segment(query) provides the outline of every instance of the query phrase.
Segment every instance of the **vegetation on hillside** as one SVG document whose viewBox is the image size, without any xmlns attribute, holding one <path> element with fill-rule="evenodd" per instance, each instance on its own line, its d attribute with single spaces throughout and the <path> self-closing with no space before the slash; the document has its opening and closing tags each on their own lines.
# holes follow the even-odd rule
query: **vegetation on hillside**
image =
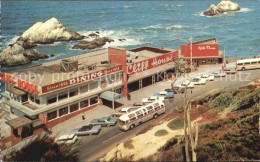
<svg viewBox="0 0 260 162">
<path fill-rule="evenodd" d="M 20 149 L 14 150 L 13 149 L 10 153 L 3 157 L 4 162 L 5 161 L 78 161 L 78 155 L 76 149 L 73 149 L 72 145 L 60 144 L 59 145 L 54 141 L 55 140 L 47 135 L 41 135 L 43 136 L 39 136 L 34 140 L 33 140 L 29 143 Z"/>
<path fill-rule="evenodd" d="M 200 121 L 198 145 L 196 151 L 198 161 L 213 160 L 226 160 L 230 161 L 237 160 L 259 160 L 260 156 L 260 144 L 259 123 L 260 89 L 255 86 L 249 85 L 251 86 L 245 86 L 229 92 L 224 92 L 221 90 L 214 90 L 197 99 L 192 101 L 193 106 L 190 113 L 191 120 L 201 117 Z M 141 160 L 148 161 L 181 161 L 186 160 L 184 148 L 184 138 L 174 138 L 174 137 L 166 142 L 164 146 L 158 149 L 158 153 Z M 182 127 L 180 120 L 183 115 L 183 111 L 179 105 L 178 111 L 173 111 L 175 114 L 170 114 L 165 117 L 166 120 L 172 120 L 168 125 L 180 128 Z M 190 156 L 192 150 L 190 148 Z"/>
</svg>

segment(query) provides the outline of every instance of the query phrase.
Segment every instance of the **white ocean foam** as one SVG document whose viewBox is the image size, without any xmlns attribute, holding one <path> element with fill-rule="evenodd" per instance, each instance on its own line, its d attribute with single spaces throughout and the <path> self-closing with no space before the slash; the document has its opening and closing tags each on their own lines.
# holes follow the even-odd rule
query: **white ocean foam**
<svg viewBox="0 0 260 162">
<path fill-rule="evenodd" d="M 85 35 L 86 36 L 92 33 L 99 32 L 99 36 L 102 37 L 106 37 L 110 38 L 114 40 L 114 42 L 109 43 L 105 43 L 107 44 L 102 47 L 105 48 L 106 48 L 110 46 L 125 46 L 138 45 L 142 44 L 140 40 L 141 39 L 137 37 L 133 38 L 129 35 L 128 35 L 129 33 L 132 29 L 128 30 L 106 30 L 88 31 L 83 31 L 78 33 Z M 94 38 L 89 38 L 85 40 L 87 40 L 90 41 L 96 39 Z M 120 41 L 118 40 L 121 39 L 126 39 L 122 41 Z M 70 49 L 72 49 L 72 46 L 70 46 Z"/>
<path fill-rule="evenodd" d="M 242 8 L 238 11 L 236 12 L 240 12 L 245 13 L 252 11 L 253 11 L 253 9 L 247 8 Z"/>
<path fill-rule="evenodd" d="M 126 9 L 131 8 L 131 6 L 124 6 L 122 7 Z"/>
<path fill-rule="evenodd" d="M 158 25 L 153 25 L 145 27 L 139 28 L 145 30 L 158 29 L 163 28 L 161 24 L 156 24 Z"/>
<path fill-rule="evenodd" d="M 14 35 L 16 36 L 14 36 L 10 38 L 9 39 L 5 44 L 7 47 L 10 43 L 11 44 L 15 43 L 20 36 Z"/>
<path fill-rule="evenodd" d="M 203 16 L 203 11 L 199 12 L 198 12 L 193 15 L 196 16 L 200 16 L 204 17 L 204 14 Z M 210 16 L 205 16 L 205 17 L 209 17 Z"/>
<path fill-rule="evenodd" d="M 178 5 L 176 6 L 178 7 L 182 7 L 184 6 L 180 4 Z"/>
</svg>

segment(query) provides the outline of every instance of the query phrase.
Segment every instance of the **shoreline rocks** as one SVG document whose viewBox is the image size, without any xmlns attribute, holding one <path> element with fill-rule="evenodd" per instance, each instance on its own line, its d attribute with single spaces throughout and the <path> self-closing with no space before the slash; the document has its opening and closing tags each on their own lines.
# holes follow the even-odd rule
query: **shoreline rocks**
<svg viewBox="0 0 260 162">
<path fill-rule="evenodd" d="M 37 44 L 51 44 L 55 42 L 66 41 L 70 41 L 81 40 L 85 38 L 85 36 L 79 34 L 79 33 L 72 31 L 67 30 L 56 18 L 53 17 L 44 22 L 38 22 L 34 24 L 24 32 L 23 33 L 17 40 L 14 44 L 11 44 L 5 49 L 0 53 L 0 65 L 3 66 L 15 66 L 27 64 L 32 62 L 33 61 L 45 58 L 47 58 L 50 56 L 45 55 L 34 49 L 33 50 L 32 52 L 25 49 L 29 49 L 33 47 L 37 46 Z"/>
<path fill-rule="evenodd" d="M 85 36 L 83 36 L 76 32 L 67 30 L 57 19 L 53 17 L 48 20 L 44 22 L 38 22 L 34 24 L 24 32 L 23 33 L 19 39 L 15 42 L 20 45 L 24 48 L 26 49 L 31 48 L 37 46 L 37 44 L 51 44 L 55 42 L 81 40 L 85 38 Z"/>
<path fill-rule="evenodd" d="M 94 49 L 103 47 L 107 42 L 109 43 L 114 42 L 114 40 L 106 37 L 100 38 L 98 37 L 92 41 L 83 41 L 76 44 L 71 48 L 74 49 L 79 49 L 83 50 L 88 49 Z"/>
<path fill-rule="evenodd" d="M 222 0 L 217 6 L 213 4 L 206 10 L 204 11 L 203 15 L 208 16 L 214 16 L 225 13 L 225 12 L 238 11 L 240 10 L 240 8 L 238 4 L 230 1 L 231 0 Z"/>
<path fill-rule="evenodd" d="M 4 51 L 0 53 L 0 65 L 4 67 L 8 67 L 22 65 L 30 63 L 33 61 L 45 58 L 48 58 L 48 56 L 39 52 L 40 51 L 38 51 L 34 49 L 31 53 L 29 50 L 25 50 L 22 46 L 16 43 L 15 44 L 8 46 Z"/>
</svg>

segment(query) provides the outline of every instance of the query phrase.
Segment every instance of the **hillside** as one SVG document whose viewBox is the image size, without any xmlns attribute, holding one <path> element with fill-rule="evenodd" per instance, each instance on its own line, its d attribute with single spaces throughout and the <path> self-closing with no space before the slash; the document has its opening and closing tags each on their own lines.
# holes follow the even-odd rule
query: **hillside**
<svg viewBox="0 0 260 162">
<path fill-rule="evenodd" d="M 192 122 L 198 121 L 199 125 L 199 131 L 197 151 L 197 160 L 260 160 L 260 149 L 259 120 L 260 98 L 260 93 L 259 78 L 258 83 L 254 83 L 231 91 L 223 91 L 223 89 L 215 89 L 199 97 L 192 101 L 192 108 L 190 114 Z M 181 161 L 185 160 L 184 155 L 183 110 L 182 105 L 172 110 L 172 112 L 164 117 L 138 132 L 135 137 L 131 138 L 124 142 L 118 145 L 107 154 L 101 161 L 119 161 L 123 160 L 128 161 Z"/>
</svg>

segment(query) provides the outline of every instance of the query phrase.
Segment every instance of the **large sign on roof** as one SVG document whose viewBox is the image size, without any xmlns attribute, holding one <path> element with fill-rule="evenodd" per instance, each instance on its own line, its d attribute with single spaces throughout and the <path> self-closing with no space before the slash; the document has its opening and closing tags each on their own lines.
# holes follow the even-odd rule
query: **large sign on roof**
<svg viewBox="0 0 260 162">
<path fill-rule="evenodd" d="M 219 56 L 219 51 L 218 44 L 193 44 L 192 47 L 192 56 L 195 57 L 206 57 L 204 58 L 215 56 L 213 57 Z M 181 45 L 181 54 L 185 57 L 190 57 L 190 45 Z"/>
<path fill-rule="evenodd" d="M 176 57 L 178 52 L 178 51 L 171 53 L 162 55 L 157 57 L 152 58 L 145 60 L 134 63 L 127 66 L 127 74 L 129 75 L 133 75 L 133 74 L 148 70 L 152 68 L 154 68 L 168 63 L 173 62 L 174 57 Z"/>
<path fill-rule="evenodd" d="M 39 91 L 38 93 L 38 86 L 29 82 L 25 81 L 21 79 L 6 73 L 2 72 L 0 74 L 0 79 L 5 82 L 12 85 L 16 86 L 21 89 L 30 93 L 32 93 L 38 95 Z"/>
<path fill-rule="evenodd" d="M 99 71 L 91 73 L 68 80 L 63 81 L 49 85 L 45 86 L 42 87 L 42 93 L 44 93 L 52 91 L 69 86 L 83 82 L 102 77 L 115 72 L 122 70 L 122 66 L 121 65 L 117 65 L 119 66 L 114 67 Z"/>
</svg>

